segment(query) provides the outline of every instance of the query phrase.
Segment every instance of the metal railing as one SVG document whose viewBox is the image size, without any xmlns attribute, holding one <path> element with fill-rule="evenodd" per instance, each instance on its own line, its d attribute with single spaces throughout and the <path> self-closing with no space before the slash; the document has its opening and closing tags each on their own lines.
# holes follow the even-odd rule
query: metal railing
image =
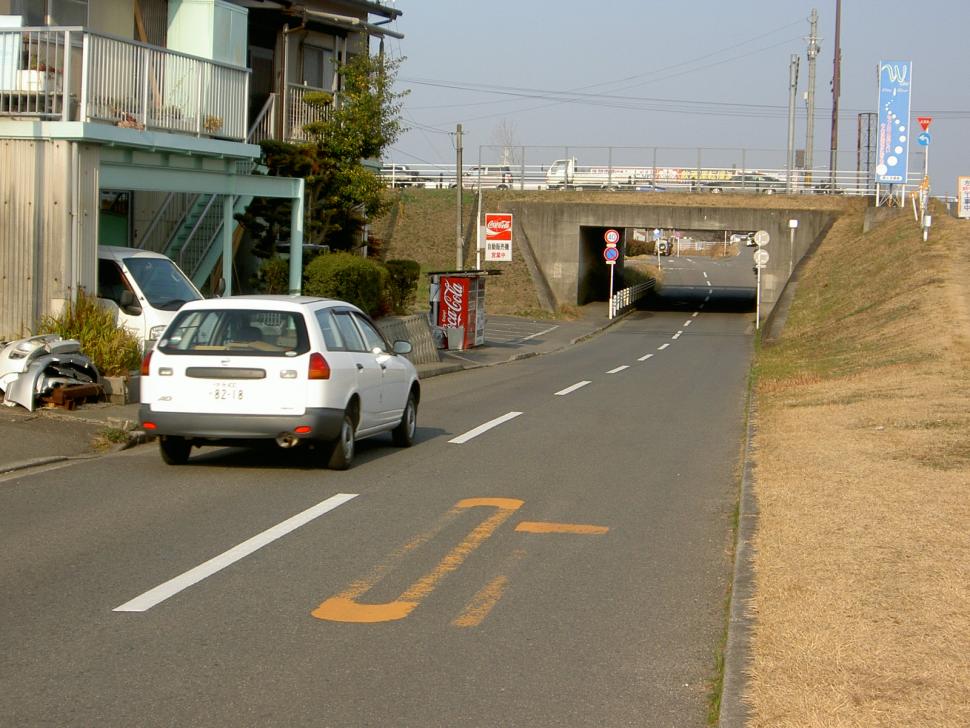
<svg viewBox="0 0 970 728">
<path fill-rule="evenodd" d="M 856 149 L 838 152 L 834 171 L 825 167 L 787 169 L 787 149 L 689 147 L 482 146 L 476 163 L 467 154 L 461 176 L 462 186 L 470 189 L 510 187 L 517 190 L 560 189 L 590 190 L 607 189 L 648 192 L 714 191 L 717 187 L 726 192 L 789 193 L 800 194 L 874 195 L 875 191 L 874 163 L 859 165 Z M 382 168 L 394 173 L 396 186 L 443 188 L 456 187 L 456 171 L 453 163 L 435 164 L 385 159 Z M 914 148 L 911 152 L 907 187 L 918 186 L 922 178 L 922 151 Z M 771 178 L 760 183 L 753 175 Z M 390 185 L 392 177 L 390 173 L 384 176 Z"/>
<path fill-rule="evenodd" d="M 632 306 L 649 291 L 653 289 L 655 285 L 655 281 L 651 280 L 622 289 L 616 292 L 610 300 L 609 313 L 609 319 L 613 318 Z"/>
<path fill-rule="evenodd" d="M 326 120 L 329 116 L 330 105 L 323 108 L 305 102 L 305 95 L 309 93 L 331 93 L 324 89 L 312 87 L 300 84 L 287 84 L 286 92 L 287 96 L 286 110 L 282 139 L 286 141 L 305 141 L 309 139 L 304 127 L 308 124 Z"/>
<path fill-rule="evenodd" d="M 76 28 L 24 28 L 0 31 L 0 116 L 21 116 L 68 121 L 101 121 L 136 129 L 150 129 L 238 140 L 245 138 L 249 70 L 134 41 Z"/>
</svg>

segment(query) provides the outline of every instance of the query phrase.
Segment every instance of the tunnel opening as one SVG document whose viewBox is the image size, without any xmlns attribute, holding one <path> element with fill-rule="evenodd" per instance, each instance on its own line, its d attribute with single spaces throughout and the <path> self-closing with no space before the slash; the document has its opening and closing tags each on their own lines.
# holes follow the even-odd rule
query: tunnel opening
<svg viewBox="0 0 970 728">
<path fill-rule="evenodd" d="M 625 285 L 624 270 L 626 236 L 623 227 L 612 228 L 605 226 L 581 226 L 579 238 L 579 264 L 577 294 L 577 304 L 582 305 L 598 301 L 607 302 L 610 295 L 610 268 L 613 267 L 613 290 L 618 290 Z M 615 228 L 620 235 L 620 239 L 617 244 L 618 257 L 614 266 L 608 265 L 603 254 L 607 244 L 605 238 L 607 231 Z"/>
</svg>

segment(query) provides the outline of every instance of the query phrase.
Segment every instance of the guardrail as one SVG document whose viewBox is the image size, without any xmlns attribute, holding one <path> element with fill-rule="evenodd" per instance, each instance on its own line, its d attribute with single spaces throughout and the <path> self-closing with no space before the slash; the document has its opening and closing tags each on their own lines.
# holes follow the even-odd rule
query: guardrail
<svg viewBox="0 0 970 728">
<path fill-rule="evenodd" d="M 655 192 L 714 192 L 760 194 L 788 194 L 788 170 L 768 167 L 753 169 L 678 166 L 658 167 L 633 167 L 616 164 L 595 168 L 595 172 L 581 172 L 563 186 L 561 174 L 550 177 L 548 165 L 511 165 L 511 179 L 490 175 L 480 178 L 466 171 L 462 176 L 462 187 L 468 189 L 487 189 L 508 188 L 516 190 L 570 189 L 575 190 L 610 190 L 646 193 Z M 833 176 L 828 169 L 796 170 L 791 176 L 792 194 L 834 194 L 854 196 L 870 196 L 875 194 L 875 185 L 866 173 L 853 170 L 837 170 Z M 404 188 L 448 189 L 457 187 L 455 166 L 442 164 L 403 164 L 385 162 L 383 166 L 390 171 L 383 176 L 389 185 Z M 917 188 L 922 178 L 921 173 L 910 172 L 908 187 Z M 770 178 L 767 182 L 746 178 L 752 174 Z M 733 181 L 739 175 L 745 176 Z"/>
<path fill-rule="evenodd" d="M 609 313 L 609 319 L 612 319 L 632 306 L 648 292 L 655 287 L 655 281 L 652 280 L 616 291 L 610 300 Z"/>
</svg>

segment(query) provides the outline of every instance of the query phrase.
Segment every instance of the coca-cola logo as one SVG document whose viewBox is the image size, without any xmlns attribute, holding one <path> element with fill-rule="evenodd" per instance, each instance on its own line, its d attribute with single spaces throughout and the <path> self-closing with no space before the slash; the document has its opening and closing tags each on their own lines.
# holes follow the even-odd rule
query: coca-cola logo
<svg viewBox="0 0 970 728">
<path fill-rule="evenodd" d="M 448 327 L 459 327 L 462 323 L 462 301 L 464 289 L 462 283 L 445 280 L 443 283 L 442 297 L 442 312 L 443 324 Z"/>
<path fill-rule="evenodd" d="M 487 213 L 485 217 L 486 239 L 489 241 L 497 240 L 510 242 L 512 238 L 512 214 L 507 214 Z"/>
</svg>

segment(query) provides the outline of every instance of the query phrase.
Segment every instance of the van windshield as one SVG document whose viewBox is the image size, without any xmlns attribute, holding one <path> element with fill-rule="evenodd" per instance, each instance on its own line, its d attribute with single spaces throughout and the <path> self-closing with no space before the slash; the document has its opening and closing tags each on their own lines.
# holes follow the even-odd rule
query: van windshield
<svg viewBox="0 0 970 728">
<path fill-rule="evenodd" d="M 197 290 L 182 272 L 170 259 L 146 257 L 129 257 L 124 259 L 124 263 L 148 301 L 153 308 L 172 311 L 177 310 L 186 302 L 203 298 Z"/>
</svg>

